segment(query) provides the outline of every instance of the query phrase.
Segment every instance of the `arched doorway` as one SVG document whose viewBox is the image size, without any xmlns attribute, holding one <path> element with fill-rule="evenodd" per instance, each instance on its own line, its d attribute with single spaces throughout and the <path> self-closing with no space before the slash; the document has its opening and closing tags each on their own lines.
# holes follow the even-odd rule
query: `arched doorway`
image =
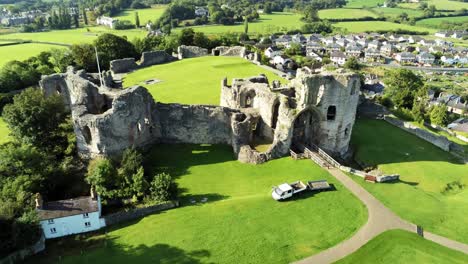
<svg viewBox="0 0 468 264">
<path fill-rule="evenodd" d="M 317 145 L 319 140 L 318 135 L 320 127 L 320 117 L 318 113 L 312 109 L 306 109 L 297 116 L 294 122 L 292 144 L 292 146 L 296 148 L 301 148 L 305 146 L 311 146 L 312 144 Z"/>
</svg>

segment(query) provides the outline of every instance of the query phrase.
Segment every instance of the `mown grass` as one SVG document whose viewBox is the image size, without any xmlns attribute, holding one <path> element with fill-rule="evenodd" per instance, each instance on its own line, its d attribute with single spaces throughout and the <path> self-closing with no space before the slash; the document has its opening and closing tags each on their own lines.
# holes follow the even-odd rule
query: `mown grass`
<svg viewBox="0 0 468 264">
<path fill-rule="evenodd" d="M 17 60 L 22 61 L 27 59 L 33 56 L 35 56 L 44 51 L 48 51 L 54 48 L 62 49 L 66 47 L 53 45 L 44 44 L 30 43 L 26 44 L 22 44 L 7 46 L 0 46 L 0 67 L 1 67 L 8 62 L 13 60 Z"/>
<path fill-rule="evenodd" d="M 125 87 L 136 85 L 146 86 L 156 101 L 167 103 L 200 104 L 204 104 L 219 105 L 220 101 L 221 85 L 221 79 L 227 77 L 230 84 L 232 78 L 244 78 L 254 76 L 261 74 L 266 74 L 270 81 L 275 80 L 285 80 L 267 70 L 253 64 L 241 58 L 231 57 L 217 57 L 209 56 L 178 61 L 167 64 L 159 65 L 139 70 L 129 74 L 125 77 L 124 84 Z M 156 79 L 162 82 L 151 85 L 146 85 L 141 82 L 151 79 Z"/>
<path fill-rule="evenodd" d="M 459 23 L 468 22 L 468 16 L 461 16 L 459 17 L 451 17 L 437 18 L 433 18 L 420 20 L 416 22 L 416 25 L 421 26 L 435 28 L 439 28 L 442 23 L 446 22 Z"/>
<path fill-rule="evenodd" d="M 460 2 L 462 1 L 442 0 L 426 0 L 428 1 L 424 1 L 429 5 L 435 5 L 436 9 L 441 10 L 454 10 L 452 11 L 464 9 L 462 8 L 468 9 L 468 3 Z M 411 8 L 415 9 L 419 8 L 420 3 L 401 3 L 398 5 L 404 8 Z"/>
<path fill-rule="evenodd" d="M 367 220 L 367 211 L 357 198 L 325 171 L 308 160 L 297 161 L 287 158 L 272 161 L 262 165 L 249 165 L 233 160 L 232 148 L 225 146 L 195 145 L 158 145 L 146 156 L 148 161 L 147 168 L 154 172 L 167 171 L 176 176 L 179 186 L 184 192 L 181 199 L 182 207 L 149 216 L 137 221 L 109 229 L 103 241 L 88 248 L 78 246 L 73 249 L 66 248 L 68 243 L 60 243 L 48 245 L 45 258 L 39 259 L 35 256 L 34 263 L 216 263 L 288 263 L 311 255 L 330 247 L 351 236 Z M 286 182 L 312 179 L 326 179 L 335 186 L 336 191 L 300 195 L 297 199 L 283 202 L 274 201 L 270 196 L 271 186 Z M 200 202 L 205 197 L 209 199 L 206 203 Z"/>
<path fill-rule="evenodd" d="M 122 20 L 128 20 L 135 24 L 135 13 L 138 12 L 140 22 L 141 26 L 145 26 L 147 22 L 151 21 L 152 22 L 153 22 L 161 16 L 166 8 L 167 7 L 163 5 L 159 5 L 151 8 L 143 9 L 128 9 L 124 10 L 115 16 L 114 17 L 119 19 Z"/>
<path fill-rule="evenodd" d="M 319 17 L 322 19 L 335 19 L 354 18 L 372 17 L 376 17 L 378 16 L 374 13 L 370 11 L 363 9 L 352 9 L 342 8 L 339 8 L 335 9 L 330 9 L 320 10 L 319 13 Z"/>
<path fill-rule="evenodd" d="M 104 27 L 91 27 L 75 29 L 63 30 L 50 31 L 46 32 L 28 33 L 17 33 L 0 35 L 0 39 L 17 39 L 39 41 L 60 43 L 67 44 L 89 43 L 96 39 L 100 34 L 105 33 L 110 33 L 121 36 L 126 36 L 130 40 L 136 37 L 143 37 L 147 35 L 147 31 L 138 29 L 130 30 L 112 30 L 108 28 Z"/>
<path fill-rule="evenodd" d="M 302 15 L 296 13 L 279 12 L 271 14 L 261 14 L 258 21 L 249 23 L 249 33 L 259 33 L 266 34 L 280 32 L 285 32 L 289 30 L 300 29 L 303 23 L 300 19 L 301 19 Z M 234 33 L 244 33 L 244 24 L 237 24 L 235 25 L 228 26 L 220 25 L 212 25 L 196 26 L 192 27 L 195 31 L 199 31 L 203 32 L 207 34 L 220 34 L 229 32 Z M 177 31 L 181 29 L 180 28 L 175 30 Z"/>
<path fill-rule="evenodd" d="M 424 15 L 423 11 L 421 10 L 415 9 L 395 8 L 375 8 L 373 9 L 375 12 L 387 17 L 397 17 L 403 13 L 407 13 L 409 17 L 420 17 Z"/>
<path fill-rule="evenodd" d="M 386 0 L 348 0 L 346 6 L 348 8 L 354 8 L 371 7 L 375 7 L 379 5 L 383 5 L 385 1 Z"/>
<path fill-rule="evenodd" d="M 0 116 L 0 144 L 2 144 L 8 142 L 10 140 L 9 137 L 9 130 L 6 124 L 2 118 Z"/>
<path fill-rule="evenodd" d="M 352 143 L 356 150 L 356 158 L 368 165 L 377 165 L 379 170 L 386 173 L 399 173 L 401 182 L 385 184 L 372 184 L 364 182 L 361 178 L 352 177 L 359 183 L 400 216 L 422 227 L 427 230 L 468 244 L 468 219 L 465 214 L 468 210 L 468 188 L 443 192 L 449 183 L 458 182 L 466 186 L 468 185 L 468 165 L 461 163 L 450 154 L 419 138 L 382 121 L 370 120 L 358 120 L 353 130 Z"/>
<path fill-rule="evenodd" d="M 417 26 L 413 26 L 405 24 L 399 24 L 386 21 L 374 21 L 370 22 L 366 21 L 360 21 L 356 22 L 341 22 L 334 24 L 334 26 L 346 29 L 350 32 L 356 33 L 368 31 L 389 30 L 395 30 L 399 29 L 415 31 L 420 32 L 426 32 L 433 33 L 438 30 Z"/>
<path fill-rule="evenodd" d="M 432 263 L 445 264 L 468 263 L 468 256 L 460 252 L 444 247 L 433 242 L 420 237 L 416 234 L 401 230 L 391 230 L 383 233 L 373 239 L 354 253 L 335 263 L 338 264 L 345 264 L 358 263 L 365 264 L 410 263 Z"/>
</svg>

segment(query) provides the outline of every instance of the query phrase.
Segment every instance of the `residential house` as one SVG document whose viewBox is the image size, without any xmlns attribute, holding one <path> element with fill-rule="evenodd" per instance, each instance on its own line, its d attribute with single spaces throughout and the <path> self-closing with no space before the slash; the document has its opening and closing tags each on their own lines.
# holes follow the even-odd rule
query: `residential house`
<svg viewBox="0 0 468 264">
<path fill-rule="evenodd" d="M 203 7 L 196 7 L 195 10 L 195 16 L 200 17 L 204 17 L 202 16 L 208 17 L 209 13 L 209 10 L 207 8 Z"/>
<path fill-rule="evenodd" d="M 434 53 L 441 53 L 445 52 L 445 48 L 441 46 L 433 46 L 429 47 L 429 52 Z"/>
<path fill-rule="evenodd" d="M 316 53 L 312 51 L 309 52 L 308 51 L 306 56 L 310 58 L 313 58 L 314 60 L 322 62 L 323 60 L 323 58 L 319 55 Z"/>
<path fill-rule="evenodd" d="M 337 40 L 336 43 L 337 44 L 342 47 L 346 47 L 349 42 L 349 41 L 344 38 Z"/>
<path fill-rule="evenodd" d="M 8 17 L 1 19 L 1 24 L 5 26 L 18 26 L 26 24 L 29 24 L 31 20 L 27 17 L 22 17 L 22 16 L 20 17 Z"/>
<path fill-rule="evenodd" d="M 453 38 L 460 39 L 464 39 L 462 38 L 468 35 L 468 31 L 464 30 L 457 30 L 456 32 L 455 30 L 451 36 Z"/>
<path fill-rule="evenodd" d="M 371 48 L 369 48 L 365 50 L 365 59 L 368 61 L 376 61 L 380 60 L 381 56 L 381 52 L 377 49 Z"/>
<path fill-rule="evenodd" d="M 292 37 L 292 42 L 296 43 L 303 44 L 307 43 L 307 38 L 303 35 L 299 33 L 293 36 Z"/>
<path fill-rule="evenodd" d="M 453 55 L 447 54 L 449 55 L 443 55 L 440 60 L 445 64 L 452 65 L 457 63 L 457 59 L 455 59 Z"/>
<path fill-rule="evenodd" d="M 362 52 L 362 48 L 358 46 L 349 46 L 345 48 L 346 55 L 351 56 L 353 56 L 359 58 L 361 56 Z"/>
<path fill-rule="evenodd" d="M 285 65 L 291 62 L 292 62 L 292 60 L 286 56 L 284 55 L 278 55 L 273 58 L 273 63 L 277 65 L 279 64 L 281 65 Z"/>
<path fill-rule="evenodd" d="M 330 60 L 336 64 L 341 66 L 345 64 L 346 60 L 347 59 L 345 54 L 343 52 L 339 51 L 335 51 L 330 54 Z"/>
<path fill-rule="evenodd" d="M 435 56 L 430 53 L 422 52 L 424 53 L 420 53 L 417 57 L 418 62 L 421 64 L 427 65 L 431 65 L 433 64 L 435 60 Z"/>
<path fill-rule="evenodd" d="M 46 239 L 61 237 L 69 235 L 82 233 L 97 230 L 105 226 L 105 221 L 101 217 L 101 203 L 100 198 L 93 190 L 90 197 L 81 197 L 72 199 L 55 201 L 48 202 L 44 202 L 40 194 L 36 194 L 36 210 L 40 223 L 42 229 Z"/>
<path fill-rule="evenodd" d="M 306 53 L 310 52 L 319 53 L 323 54 L 325 52 L 325 48 L 317 42 L 308 42 L 306 46 Z"/>
<path fill-rule="evenodd" d="M 438 98 L 435 98 L 435 101 L 431 102 L 434 104 L 444 104 L 446 105 L 449 112 L 459 114 L 463 114 L 467 113 L 468 109 L 468 102 L 464 101 L 462 97 L 457 95 L 454 95 L 449 93 L 441 92 Z"/>
<path fill-rule="evenodd" d="M 436 45 L 436 42 L 434 40 L 430 40 L 422 39 L 419 43 L 419 44 L 427 47 Z"/>
<path fill-rule="evenodd" d="M 331 44 L 330 44 L 326 46 L 326 50 L 329 52 L 339 51 L 341 50 L 341 46 L 337 45 L 339 44 L 333 43 Z"/>
<path fill-rule="evenodd" d="M 274 58 L 274 57 L 283 55 L 283 51 L 277 47 L 276 46 L 272 46 L 267 48 L 264 53 L 266 57 L 270 58 Z"/>
<path fill-rule="evenodd" d="M 416 55 L 415 55 L 412 53 L 407 52 L 403 52 L 395 55 L 395 58 L 399 63 L 404 64 L 411 63 L 415 63 L 416 61 Z"/>
<path fill-rule="evenodd" d="M 383 45 L 380 50 L 381 54 L 381 55 L 385 56 L 389 56 L 389 57 L 393 55 L 393 54 L 396 49 L 393 45 L 389 44 L 385 45 Z"/>
<path fill-rule="evenodd" d="M 283 35 L 279 37 L 275 40 L 276 45 L 285 46 L 289 45 L 292 40 L 291 36 L 287 35 Z"/>
<path fill-rule="evenodd" d="M 110 18 L 112 17 L 101 16 L 96 19 L 96 23 L 99 25 L 101 25 L 109 27 L 113 30 L 119 21 L 118 19 Z"/>
<path fill-rule="evenodd" d="M 323 37 L 322 35 L 318 34 L 311 34 L 308 38 L 307 36 L 307 41 L 310 42 L 320 42 Z"/>
<path fill-rule="evenodd" d="M 408 42 L 411 44 L 414 44 L 419 43 L 422 39 L 422 37 L 416 36 L 411 36 L 408 38 Z"/>
<path fill-rule="evenodd" d="M 329 45 L 334 44 L 336 39 L 334 38 L 336 37 L 332 37 L 332 36 L 330 37 L 322 38 L 322 42 L 326 45 L 328 46 Z"/>
<path fill-rule="evenodd" d="M 367 39 L 363 38 L 361 39 L 360 39 L 356 41 L 358 45 L 359 44 L 361 46 L 365 48 L 368 47 L 369 41 Z"/>
<path fill-rule="evenodd" d="M 368 48 L 379 49 L 381 45 L 381 43 L 379 41 L 375 40 L 372 41 L 368 43 Z"/>
<path fill-rule="evenodd" d="M 440 32 L 436 32 L 434 35 L 434 36 L 442 38 L 446 38 L 450 37 L 453 33 L 453 31 L 438 31 Z"/>
</svg>

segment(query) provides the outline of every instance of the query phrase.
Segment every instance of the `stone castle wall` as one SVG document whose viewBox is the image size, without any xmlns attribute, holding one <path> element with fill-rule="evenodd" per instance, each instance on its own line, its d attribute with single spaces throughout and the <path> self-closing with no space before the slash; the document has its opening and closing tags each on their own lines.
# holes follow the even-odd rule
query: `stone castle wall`
<svg viewBox="0 0 468 264">
<path fill-rule="evenodd" d="M 178 57 L 179 59 L 192 58 L 206 56 L 208 55 L 208 50 L 204 48 L 202 48 L 195 46 L 187 46 L 183 45 L 178 47 Z"/>
<path fill-rule="evenodd" d="M 138 62 L 133 58 L 128 58 L 113 60 L 110 63 L 110 70 L 115 74 L 122 73 L 126 73 L 137 69 L 155 65 L 166 63 L 175 60 L 175 58 L 168 54 L 164 51 L 151 51 L 149 52 L 143 52 L 141 57 Z"/>
</svg>

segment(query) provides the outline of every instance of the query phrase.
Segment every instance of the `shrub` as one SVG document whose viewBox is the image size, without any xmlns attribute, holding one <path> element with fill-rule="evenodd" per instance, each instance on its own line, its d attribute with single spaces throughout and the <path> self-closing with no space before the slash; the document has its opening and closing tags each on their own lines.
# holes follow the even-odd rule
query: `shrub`
<svg viewBox="0 0 468 264">
<path fill-rule="evenodd" d="M 177 193 L 177 186 L 170 175 L 165 173 L 160 173 L 162 174 L 155 175 L 150 185 L 150 195 L 152 199 L 159 201 L 167 201 L 175 198 Z"/>
</svg>

